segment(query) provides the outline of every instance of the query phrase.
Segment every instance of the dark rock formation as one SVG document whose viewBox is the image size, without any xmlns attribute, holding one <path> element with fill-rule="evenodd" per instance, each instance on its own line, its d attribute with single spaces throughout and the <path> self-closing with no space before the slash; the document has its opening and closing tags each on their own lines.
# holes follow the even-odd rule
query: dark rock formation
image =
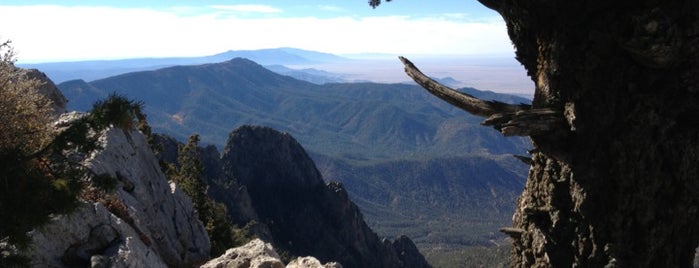
<svg viewBox="0 0 699 268">
<path fill-rule="evenodd" d="M 252 207 L 250 198 L 245 187 L 240 185 L 236 180 L 227 176 L 223 171 L 220 154 L 218 150 L 215 146 L 210 145 L 199 149 L 200 160 L 203 166 L 203 177 L 208 187 L 207 193 L 212 199 L 225 205 L 231 218 L 236 225 L 243 226 L 252 221 L 258 221 L 257 215 Z M 177 163 L 178 153 L 178 146 L 183 145 L 175 139 L 169 136 L 161 134 L 154 134 L 153 139 L 159 152 L 157 156 L 159 160 L 169 164 Z M 255 234 L 260 235 L 260 233 Z"/>
<path fill-rule="evenodd" d="M 416 267 L 410 264 L 418 264 L 425 263 L 425 259 L 411 239 L 406 236 L 401 236 L 395 240 L 391 243 L 391 242 L 385 239 L 383 243 L 390 243 L 393 248 L 404 265 L 402 266 L 411 267 Z"/>
<path fill-rule="evenodd" d="M 201 161 L 204 166 L 204 178 L 209 186 L 208 193 L 213 199 L 226 205 L 229 214 L 234 223 L 242 226 L 247 224 L 252 221 L 258 221 L 258 216 L 253 207 L 251 199 L 245 186 L 241 185 L 234 179 L 229 177 L 224 173 L 220 154 L 215 146 L 210 145 L 201 149 L 200 153 Z M 266 230 L 262 232 L 255 232 L 257 236 L 262 237 L 269 236 Z"/>
<path fill-rule="evenodd" d="M 266 224 L 270 229 L 275 247 L 291 255 L 300 256 L 312 255 L 324 262 L 336 261 L 347 267 L 429 267 L 423 256 L 419 254 L 413 243 L 406 236 L 393 243 L 384 243 L 366 224 L 357 206 L 349 200 L 347 193 L 339 183 L 325 184 L 319 172 L 302 147 L 289 135 L 264 127 L 243 126 L 231 133 L 222 157 L 223 171 L 228 178 L 235 178 L 240 185 L 246 188 L 260 222 Z"/>
</svg>

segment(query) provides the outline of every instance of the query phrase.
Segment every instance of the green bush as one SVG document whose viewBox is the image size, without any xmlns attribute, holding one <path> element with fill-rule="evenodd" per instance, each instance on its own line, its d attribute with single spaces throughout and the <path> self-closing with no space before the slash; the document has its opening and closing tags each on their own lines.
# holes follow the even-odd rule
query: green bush
<svg viewBox="0 0 699 268">
<path fill-rule="evenodd" d="M 90 113 L 90 119 L 95 125 L 104 127 L 113 126 L 119 127 L 127 130 L 131 130 L 137 118 L 137 114 L 142 115 L 140 112 L 142 109 L 143 103 L 138 101 L 130 100 L 124 96 L 116 93 L 111 93 L 105 100 L 99 101 L 93 104 L 93 107 Z"/>
<path fill-rule="evenodd" d="M 26 258 L 16 255 L 17 249 L 21 250 L 27 247 L 30 241 L 27 232 L 48 222 L 51 215 L 68 213 L 77 207 L 79 197 L 86 184 L 82 179 L 86 177 L 90 171 L 68 156 L 72 152 L 80 152 L 87 153 L 98 148 L 95 135 L 111 125 L 130 129 L 142 104 L 115 94 L 110 95 L 107 99 L 96 103 L 91 113 L 73 122 L 65 129 L 57 133 L 51 126 L 50 101 L 36 90 L 40 85 L 39 81 L 29 78 L 23 70 L 15 67 L 12 49 L 8 41 L 0 44 L 0 123 L 0 163 L 0 267 L 27 266 Z M 116 182 L 102 176 L 96 175 L 95 187 L 109 189 L 115 186 Z"/>
</svg>

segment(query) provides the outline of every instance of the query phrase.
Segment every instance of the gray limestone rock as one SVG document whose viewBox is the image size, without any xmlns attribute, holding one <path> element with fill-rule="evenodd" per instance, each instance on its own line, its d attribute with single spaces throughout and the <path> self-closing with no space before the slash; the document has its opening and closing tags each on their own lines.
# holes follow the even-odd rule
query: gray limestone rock
<svg viewBox="0 0 699 268">
<path fill-rule="evenodd" d="M 73 214 L 56 216 L 49 225 L 32 232 L 33 246 L 26 254 L 30 256 L 35 267 L 60 267 L 87 266 L 93 263 L 97 266 L 122 267 L 183 267 L 201 263 L 208 259 L 210 250 L 209 238 L 188 197 L 173 183 L 168 182 L 144 136 L 139 131 L 111 128 L 102 133 L 98 140 L 102 149 L 87 156 L 82 163 L 96 174 L 105 174 L 118 179 L 118 186 L 114 192 L 117 202 L 123 205 L 125 211 L 118 216 L 99 203 L 85 203 Z"/>
<path fill-rule="evenodd" d="M 110 212 L 100 203 L 82 203 L 78 209 L 73 214 L 56 216 L 51 223 L 31 233 L 32 239 L 31 248 L 25 253 L 31 260 L 32 267 L 63 267 L 86 266 L 91 265 L 93 256 L 99 256 L 100 263 L 108 262 L 110 267 L 167 267 L 154 249 L 146 245 L 139 237 L 138 233 L 127 223 Z"/>
<path fill-rule="evenodd" d="M 313 257 L 303 257 L 292 260 L 288 265 L 284 266 L 280 257 L 271 244 L 258 239 L 254 239 L 243 246 L 227 250 L 226 253 L 217 258 L 211 260 L 199 268 L 284 268 L 343 268 L 340 264 L 335 262 L 331 262 L 323 265 L 319 260 Z"/>
<path fill-rule="evenodd" d="M 196 215 L 190 200 L 174 183 L 170 183 L 162 172 L 155 156 L 145 138 L 140 132 L 123 130 L 118 128 L 114 128 L 107 131 L 100 139 L 104 149 L 90 156 L 86 161 L 86 165 L 97 174 L 107 174 L 115 178 L 119 176 L 133 183 L 128 192 L 120 184 L 116 193 L 126 206 L 130 216 L 139 230 L 151 240 L 154 248 L 169 266 L 178 266 L 196 263 L 208 259 L 210 247 L 208 236 L 204 227 Z"/>
<path fill-rule="evenodd" d="M 270 244 L 259 239 L 255 239 L 240 247 L 229 249 L 220 257 L 213 259 L 201 266 L 201 268 L 266 268 L 284 268 L 284 264 L 281 262 L 280 257 Z"/>
<path fill-rule="evenodd" d="M 344 267 L 340 264 L 336 262 L 331 262 L 324 264 L 322 264 L 318 259 L 308 256 L 310 257 L 301 257 L 291 261 L 289 264 L 287 264 L 286 268 L 341 268 Z"/>
</svg>

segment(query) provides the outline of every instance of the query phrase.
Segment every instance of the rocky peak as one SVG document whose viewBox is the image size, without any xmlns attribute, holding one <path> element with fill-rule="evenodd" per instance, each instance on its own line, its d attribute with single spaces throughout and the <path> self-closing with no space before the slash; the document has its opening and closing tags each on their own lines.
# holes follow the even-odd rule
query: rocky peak
<svg viewBox="0 0 699 268">
<path fill-rule="evenodd" d="M 268 194 L 270 191 L 283 193 L 312 191 L 318 187 L 322 187 L 323 179 L 310 158 L 298 142 L 287 133 L 281 133 L 271 128 L 256 126 L 242 126 L 231 133 L 223 153 L 224 172 L 236 178 L 238 182 L 248 187 L 250 194 L 255 195 L 255 191 L 261 190 Z M 235 165 L 225 165 L 225 163 L 235 163 Z"/>
<path fill-rule="evenodd" d="M 241 186 L 246 188 L 260 222 L 268 226 L 272 236 L 273 243 L 278 249 L 291 256 L 313 256 L 324 262 L 338 262 L 347 267 L 429 267 L 424 258 L 407 237 L 401 239 L 395 244 L 382 242 L 379 238 L 364 222 L 362 214 L 356 205 L 350 201 L 342 185 L 338 183 L 325 184 L 314 164 L 305 151 L 289 134 L 281 133 L 266 127 L 244 126 L 231 132 L 221 160 L 224 172 L 228 178 L 234 178 Z"/>
</svg>

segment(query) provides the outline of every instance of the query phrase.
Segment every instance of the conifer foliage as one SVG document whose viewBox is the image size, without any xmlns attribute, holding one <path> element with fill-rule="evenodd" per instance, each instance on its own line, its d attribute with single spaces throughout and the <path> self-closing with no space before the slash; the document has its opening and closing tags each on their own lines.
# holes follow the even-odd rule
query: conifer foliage
<svg viewBox="0 0 699 268">
<path fill-rule="evenodd" d="M 169 179 L 175 182 L 192 200 L 194 207 L 198 213 L 199 218 L 205 226 L 211 242 L 211 255 L 216 256 L 221 255 L 227 249 L 242 244 L 235 228 L 228 215 L 225 205 L 214 201 L 207 196 L 207 186 L 203 179 L 204 169 L 200 160 L 199 149 L 199 136 L 195 134 L 189 137 L 188 143 L 184 145 L 179 145 L 177 164 L 169 164 L 167 172 Z"/>
<path fill-rule="evenodd" d="M 48 222 L 51 215 L 68 213 L 77 207 L 79 196 L 88 182 L 87 177 L 104 177 L 92 173 L 81 165 L 72 155 L 85 155 L 99 147 L 96 142 L 98 133 L 109 127 L 130 127 L 135 120 L 135 112 L 140 110 L 142 104 L 127 99 L 122 96 L 114 95 L 94 105 L 92 112 L 68 123 L 67 126 L 55 127 L 51 124 L 53 120 L 50 107 L 53 102 L 37 91 L 41 81 L 30 78 L 24 70 L 16 67 L 11 43 L 7 41 L 0 44 L 0 123 L 0 193 L 0 267 L 27 266 L 27 260 L 16 254 L 16 249 L 22 249 L 29 245 L 29 238 L 27 232 Z M 92 185 L 98 188 L 114 184 L 101 180 L 100 185 Z"/>
</svg>

